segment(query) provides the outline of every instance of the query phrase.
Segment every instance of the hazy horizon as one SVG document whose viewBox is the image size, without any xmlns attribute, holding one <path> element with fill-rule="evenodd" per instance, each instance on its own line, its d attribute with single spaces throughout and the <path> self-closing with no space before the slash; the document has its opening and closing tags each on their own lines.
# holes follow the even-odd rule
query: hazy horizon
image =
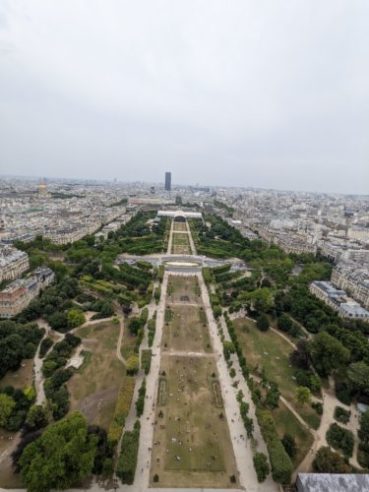
<svg viewBox="0 0 369 492">
<path fill-rule="evenodd" d="M 165 170 L 172 171 L 173 184 L 220 186 L 367 195 L 369 179 L 369 32 L 367 25 L 369 3 L 363 0 L 341 0 L 284 2 L 273 0 L 223 2 L 219 0 L 176 2 L 167 0 L 130 2 L 113 0 L 46 2 L 42 0 L 2 0 L 0 8 L 0 173 L 10 175 L 73 179 L 117 180 L 124 182 L 163 182 Z"/>
</svg>

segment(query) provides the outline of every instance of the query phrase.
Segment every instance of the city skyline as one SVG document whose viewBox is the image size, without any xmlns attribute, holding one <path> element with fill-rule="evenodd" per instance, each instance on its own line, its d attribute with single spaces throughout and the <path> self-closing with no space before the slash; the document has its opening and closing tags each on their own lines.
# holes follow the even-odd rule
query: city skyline
<svg viewBox="0 0 369 492">
<path fill-rule="evenodd" d="M 162 179 L 157 178 L 152 181 L 135 179 L 129 180 L 119 179 L 115 177 L 105 178 L 91 178 L 71 176 L 26 175 L 0 174 L 0 179 L 11 180 L 11 179 L 22 180 L 30 180 L 38 183 L 42 180 L 46 180 L 46 182 L 70 181 L 72 183 L 81 183 L 85 182 L 111 184 L 117 184 L 126 185 L 139 183 L 156 185 L 160 188 L 165 188 L 165 184 Z M 317 191 L 306 189 L 299 189 L 277 188 L 258 186 L 236 184 L 232 185 L 215 184 L 206 182 L 177 182 L 171 182 L 171 188 L 191 187 L 204 186 L 211 188 L 239 189 L 250 190 L 270 191 L 275 192 L 298 193 L 334 195 L 350 196 L 365 197 L 369 196 L 369 191 L 366 193 L 355 193 L 324 190 Z"/>
</svg>

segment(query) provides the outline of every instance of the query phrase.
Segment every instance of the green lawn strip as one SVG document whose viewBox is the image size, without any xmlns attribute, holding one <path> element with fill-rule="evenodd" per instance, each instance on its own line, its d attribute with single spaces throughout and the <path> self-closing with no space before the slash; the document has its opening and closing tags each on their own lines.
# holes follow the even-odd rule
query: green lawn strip
<svg viewBox="0 0 369 492">
<path fill-rule="evenodd" d="M 296 454 L 292 459 L 294 466 L 297 466 L 307 454 L 313 442 L 313 435 L 304 427 L 301 424 L 293 414 L 287 408 L 281 401 L 278 407 L 271 412 L 275 421 L 279 437 L 283 438 L 284 434 L 290 434 L 295 440 L 297 450 Z"/>
<path fill-rule="evenodd" d="M 235 321 L 238 339 L 242 346 L 248 365 L 253 372 L 258 372 L 263 368 L 268 379 L 277 383 L 281 393 L 286 399 L 309 425 L 315 429 L 319 428 L 320 418 L 312 408 L 308 405 L 301 406 L 296 403 L 296 393 L 297 385 L 294 379 L 294 370 L 289 361 L 289 356 L 293 349 L 288 343 L 277 334 L 271 331 L 262 332 L 257 329 L 252 321 L 243 319 Z"/>
</svg>

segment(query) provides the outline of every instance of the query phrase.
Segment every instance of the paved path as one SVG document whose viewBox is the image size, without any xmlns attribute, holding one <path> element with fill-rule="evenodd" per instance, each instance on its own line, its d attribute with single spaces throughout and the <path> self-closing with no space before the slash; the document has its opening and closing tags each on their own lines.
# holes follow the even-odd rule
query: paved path
<svg viewBox="0 0 369 492">
<path fill-rule="evenodd" d="M 155 405 L 158 388 L 160 365 L 162 331 L 163 331 L 168 278 L 169 274 L 165 271 L 161 288 L 161 296 L 157 311 L 155 336 L 152 348 L 152 358 L 150 371 L 146 378 L 146 395 L 144 411 L 140 420 L 141 422 L 140 440 L 138 454 L 137 465 L 134 483 L 132 487 L 121 486 L 121 490 L 131 490 L 138 492 L 147 490 L 149 482 L 149 477 L 151 461 L 151 448 L 153 441 L 155 414 Z"/>
<path fill-rule="evenodd" d="M 54 346 L 54 344 L 51 346 L 43 358 L 40 358 L 39 352 L 40 354 L 41 342 L 37 349 L 34 359 L 34 364 L 33 368 L 34 376 L 34 383 L 36 391 L 36 405 L 42 405 L 46 403 L 46 398 L 44 390 L 44 378 L 43 374 L 42 369 L 43 362 L 45 357 L 50 353 Z M 65 333 L 61 333 L 52 329 L 46 320 L 41 318 L 37 320 L 38 327 L 45 329 L 45 334 L 43 339 L 50 335 L 52 333 L 58 337 L 58 342 L 62 341 L 65 337 Z"/>
<path fill-rule="evenodd" d="M 245 395 L 244 399 L 250 405 L 249 416 L 254 420 L 254 437 L 257 442 L 257 449 L 268 455 L 262 435 L 255 416 L 255 407 L 251 398 L 251 394 L 241 371 L 237 356 L 233 362 L 233 367 L 235 368 L 237 377 L 231 378 L 223 353 L 223 345 L 220 337 L 218 333 L 218 327 L 213 315 L 208 292 L 202 274 L 198 274 L 198 278 L 204 307 L 208 318 L 209 330 L 213 347 L 217 360 L 217 366 L 222 394 L 224 402 L 225 413 L 227 418 L 237 466 L 239 473 L 240 486 L 251 492 L 274 492 L 278 491 L 278 487 L 269 475 L 266 481 L 261 484 L 258 483 L 255 470 L 253 464 L 253 451 L 251 447 L 251 441 L 247 438 L 243 422 L 240 415 L 239 404 L 236 398 L 237 392 L 241 389 Z M 224 323 L 224 332 L 227 338 L 230 339 L 227 328 Z M 234 380 L 239 380 L 239 384 L 237 388 L 232 387 Z"/>
</svg>

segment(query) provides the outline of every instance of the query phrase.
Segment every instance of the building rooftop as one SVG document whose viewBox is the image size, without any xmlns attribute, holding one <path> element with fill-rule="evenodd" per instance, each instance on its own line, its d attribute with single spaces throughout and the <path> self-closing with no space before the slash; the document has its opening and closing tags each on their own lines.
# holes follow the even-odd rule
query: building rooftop
<svg viewBox="0 0 369 492">
<path fill-rule="evenodd" d="M 331 282 L 327 281 L 314 281 L 313 284 L 314 284 L 326 292 L 328 296 L 333 297 L 337 297 L 346 296 L 346 292 L 342 290 L 336 288 Z"/>
<path fill-rule="evenodd" d="M 302 488 L 300 486 L 301 492 L 365 492 L 369 491 L 369 474 L 328 474 L 306 473 L 301 473 L 297 476 Z"/>
<path fill-rule="evenodd" d="M 348 302 L 340 304 L 340 308 L 343 312 L 349 316 L 354 317 L 360 316 L 361 317 L 368 317 L 369 313 L 365 308 L 361 307 L 358 303 L 354 302 Z"/>
</svg>

